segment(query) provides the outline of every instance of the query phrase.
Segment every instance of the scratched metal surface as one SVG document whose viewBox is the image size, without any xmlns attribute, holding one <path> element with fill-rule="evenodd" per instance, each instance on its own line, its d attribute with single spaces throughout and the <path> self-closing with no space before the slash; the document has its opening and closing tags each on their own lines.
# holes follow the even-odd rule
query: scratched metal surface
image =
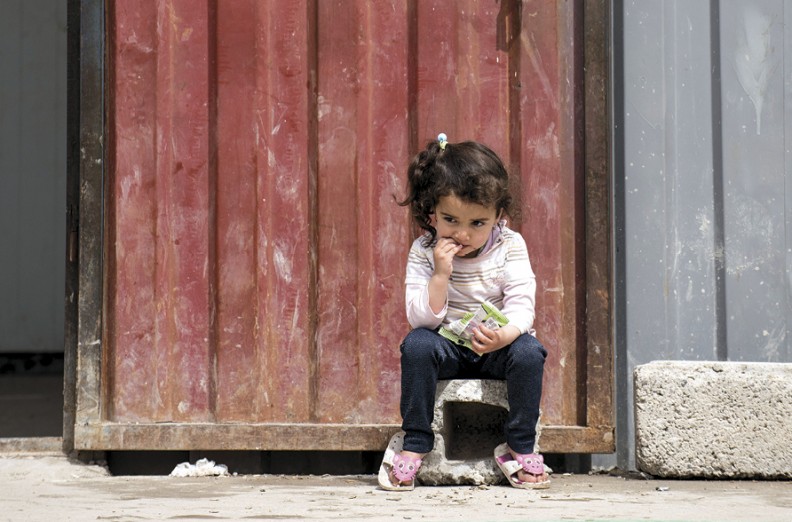
<svg viewBox="0 0 792 522">
<path fill-rule="evenodd" d="M 257 422 L 375 424 L 398 422 L 399 342 L 406 333 L 402 285 L 406 253 L 413 235 L 406 211 L 399 206 L 409 157 L 442 130 L 454 141 L 473 138 L 488 143 L 504 158 L 515 178 L 524 216 L 513 225 L 524 233 L 539 281 L 537 334 L 549 350 L 543 408 L 543 423 L 576 426 L 582 418 L 585 340 L 579 328 L 584 312 L 583 202 L 576 92 L 580 83 L 572 6 L 544 1 L 506 2 L 459 1 L 319 2 L 150 0 L 115 4 L 109 14 L 111 57 L 109 118 L 111 163 L 108 186 L 104 400 L 107 419 L 117 422 Z"/>
<path fill-rule="evenodd" d="M 617 315 L 624 332 L 617 345 L 617 425 L 620 467 L 634 468 L 632 377 L 635 366 L 655 360 L 724 360 L 766 362 L 792 362 L 789 332 L 790 312 L 790 194 L 788 180 L 792 158 L 789 128 L 792 87 L 788 73 L 792 62 L 789 41 L 792 13 L 783 0 L 705 2 L 621 2 L 624 29 L 623 172 L 617 174 L 617 198 L 624 201 L 624 231 L 622 275 L 624 297 Z"/>
</svg>

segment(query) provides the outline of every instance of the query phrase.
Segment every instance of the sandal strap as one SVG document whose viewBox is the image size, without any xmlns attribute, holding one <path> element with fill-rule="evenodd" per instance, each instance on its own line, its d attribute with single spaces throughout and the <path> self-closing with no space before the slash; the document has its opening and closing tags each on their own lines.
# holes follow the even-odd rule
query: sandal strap
<svg viewBox="0 0 792 522">
<path fill-rule="evenodd" d="M 524 471 L 533 475 L 542 475 L 544 472 L 544 461 L 542 455 L 533 453 L 529 454 L 518 454 L 515 459 L 521 466 Z"/>
<path fill-rule="evenodd" d="M 407 482 L 414 479 L 423 461 L 419 458 L 406 457 L 400 454 L 395 454 L 393 458 L 393 475 L 401 482 Z"/>
</svg>

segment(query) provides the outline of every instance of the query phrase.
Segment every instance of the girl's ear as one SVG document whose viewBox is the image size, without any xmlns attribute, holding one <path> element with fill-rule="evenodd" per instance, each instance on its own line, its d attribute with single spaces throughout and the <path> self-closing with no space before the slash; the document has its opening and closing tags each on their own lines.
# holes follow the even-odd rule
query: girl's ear
<svg viewBox="0 0 792 522">
<path fill-rule="evenodd" d="M 505 213 L 503 208 L 501 208 L 498 213 L 498 215 L 496 218 L 496 224 L 502 220 L 503 218 L 504 220 Z"/>
<path fill-rule="evenodd" d="M 431 226 L 436 228 L 437 222 L 436 215 L 433 211 L 430 215 L 429 213 L 429 223 Z"/>
</svg>

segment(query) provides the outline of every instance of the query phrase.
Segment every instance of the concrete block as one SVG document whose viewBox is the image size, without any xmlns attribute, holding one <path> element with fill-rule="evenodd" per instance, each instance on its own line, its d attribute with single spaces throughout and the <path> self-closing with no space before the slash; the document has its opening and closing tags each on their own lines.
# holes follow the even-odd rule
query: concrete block
<svg viewBox="0 0 792 522">
<path fill-rule="evenodd" d="M 433 451 L 426 456 L 418 477 L 421 483 L 427 485 L 476 484 L 498 484 L 505 479 L 493 459 L 494 447 L 505 441 L 504 426 L 508 413 L 508 406 L 505 382 L 493 380 L 451 380 L 438 382 L 435 404 L 433 428 L 435 435 L 435 445 Z"/>
<path fill-rule="evenodd" d="M 634 371 L 634 390 L 637 468 L 650 474 L 665 477 L 742 478 L 792 478 L 792 364 L 722 362 L 662 361 L 639 366 Z"/>
</svg>

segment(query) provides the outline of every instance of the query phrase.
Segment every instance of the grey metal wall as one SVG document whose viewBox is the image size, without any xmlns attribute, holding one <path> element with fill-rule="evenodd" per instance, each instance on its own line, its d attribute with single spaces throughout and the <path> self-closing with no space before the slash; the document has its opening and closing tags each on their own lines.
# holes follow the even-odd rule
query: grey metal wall
<svg viewBox="0 0 792 522">
<path fill-rule="evenodd" d="M 64 335 L 64 304 L 66 175 L 66 3 L 58 0 L 3 0 L 0 21 L 0 353 L 17 352 L 62 352 Z"/>
<path fill-rule="evenodd" d="M 654 360 L 792 361 L 788 331 L 791 319 L 789 270 L 792 259 L 792 187 L 787 188 L 792 161 L 792 107 L 792 7 L 783 0 L 622 0 L 614 3 L 614 107 L 615 117 L 614 184 L 616 225 L 617 317 L 617 458 L 619 467 L 633 469 L 632 373 L 635 366 Z M 608 458 L 597 458 L 594 465 L 607 465 Z"/>
</svg>

